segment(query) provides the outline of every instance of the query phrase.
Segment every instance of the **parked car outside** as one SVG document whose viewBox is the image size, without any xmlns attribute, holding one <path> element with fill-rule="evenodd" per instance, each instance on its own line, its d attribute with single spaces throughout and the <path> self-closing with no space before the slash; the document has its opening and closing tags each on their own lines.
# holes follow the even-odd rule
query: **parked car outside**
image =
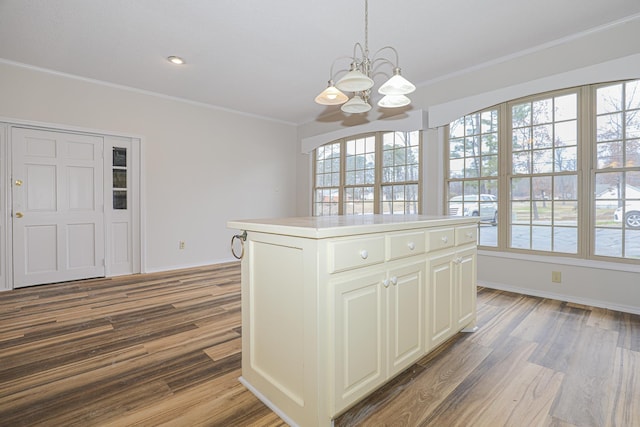
<svg viewBox="0 0 640 427">
<path fill-rule="evenodd" d="M 479 216 L 481 221 L 488 221 L 493 225 L 497 225 L 497 197 L 491 194 L 467 194 L 463 196 L 454 196 L 449 201 L 449 215 L 456 216 Z"/>
<path fill-rule="evenodd" d="M 640 229 L 640 201 L 630 201 L 625 204 L 624 210 L 624 223 L 628 228 L 633 229 Z M 623 207 L 618 207 L 614 212 L 614 222 L 623 222 Z"/>
</svg>

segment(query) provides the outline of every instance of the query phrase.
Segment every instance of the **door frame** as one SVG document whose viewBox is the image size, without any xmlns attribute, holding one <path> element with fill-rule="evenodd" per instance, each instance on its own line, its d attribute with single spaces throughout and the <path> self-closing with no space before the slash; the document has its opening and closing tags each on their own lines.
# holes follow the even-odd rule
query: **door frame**
<svg viewBox="0 0 640 427">
<path fill-rule="evenodd" d="M 13 278 L 13 260 L 12 209 L 13 204 L 11 187 L 12 175 L 11 129 L 15 127 L 28 128 L 47 131 L 84 134 L 103 137 L 104 185 L 104 214 L 105 276 L 110 277 L 119 275 L 146 272 L 144 236 L 145 225 L 142 214 L 144 210 L 142 156 L 143 137 L 125 133 L 22 120 L 0 117 L 0 291 L 14 289 Z M 114 215 L 112 209 L 107 209 L 107 206 L 112 206 L 111 169 L 112 148 L 118 145 L 118 141 L 127 141 L 130 148 L 130 175 L 131 179 L 130 198 L 130 224 L 129 247 L 131 251 L 130 268 L 124 269 L 114 265 L 112 254 L 113 244 L 111 233 L 111 227 Z"/>
</svg>

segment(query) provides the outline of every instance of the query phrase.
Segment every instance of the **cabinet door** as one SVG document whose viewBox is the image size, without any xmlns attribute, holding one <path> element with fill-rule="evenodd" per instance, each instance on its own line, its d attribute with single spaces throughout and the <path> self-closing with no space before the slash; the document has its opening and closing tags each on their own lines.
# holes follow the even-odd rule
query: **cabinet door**
<svg viewBox="0 0 640 427">
<path fill-rule="evenodd" d="M 475 248 L 471 248 L 457 253 L 456 260 L 456 301 L 456 313 L 458 325 L 458 329 L 468 325 L 474 326 L 476 314 L 476 298 L 477 294 L 476 277 L 476 263 L 477 257 Z"/>
<path fill-rule="evenodd" d="M 335 406 L 330 413 L 335 414 L 367 394 L 386 380 L 385 363 L 385 344 L 386 340 L 384 322 L 385 317 L 384 296 L 387 290 L 383 285 L 383 281 L 386 277 L 382 269 L 378 274 L 373 274 L 363 277 L 354 276 L 330 283 L 334 312 L 329 314 L 329 320 L 332 324 L 330 330 L 333 336 L 328 340 L 336 346 L 329 354 L 333 359 L 334 374 L 329 377 L 334 381 L 332 402 Z"/>
<path fill-rule="evenodd" d="M 425 332 L 424 327 L 425 273 L 426 265 L 424 259 L 420 262 L 390 270 L 387 279 L 387 302 L 388 324 L 387 322 L 389 377 L 397 374 L 416 360 L 424 353 L 424 342 Z"/>
<path fill-rule="evenodd" d="M 427 335 L 430 348 L 433 348 L 451 336 L 454 332 L 454 319 L 453 315 L 454 301 L 454 271 L 453 267 L 454 253 L 447 253 L 447 254 L 433 258 L 429 262 L 429 293 L 427 301 L 429 319 L 427 323 L 430 329 Z"/>
</svg>

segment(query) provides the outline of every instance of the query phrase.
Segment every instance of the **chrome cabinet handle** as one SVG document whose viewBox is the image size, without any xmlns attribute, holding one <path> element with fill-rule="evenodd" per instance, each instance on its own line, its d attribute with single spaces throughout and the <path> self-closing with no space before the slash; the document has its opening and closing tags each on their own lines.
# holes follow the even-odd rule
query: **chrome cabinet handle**
<svg viewBox="0 0 640 427">
<path fill-rule="evenodd" d="M 397 285 L 398 281 L 397 277 L 396 276 L 392 276 L 390 280 L 391 280 L 391 282 L 394 286 Z"/>
<path fill-rule="evenodd" d="M 472 239 L 473 238 L 473 234 L 472 232 L 468 232 L 467 231 L 466 236 L 468 239 Z"/>
<path fill-rule="evenodd" d="M 407 246 L 408 246 L 409 250 L 414 250 L 415 248 L 415 243 L 413 242 L 409 242 Z"/>
<path fill-rule="evenodd" d="M 387 288 L 388 288 L 390 284 L 389 279 L 384 279 L 383 282 L 382 281 L 384 287 Z"/>
<path fill-rule="evenodd" d="M 368 257 L 368 251 L 366 249 L 362 249 L 364 250 L 361 250 L 360 255 L 362 259 L 367 259 Z"/>
<path fill-rule="evenodd" d="M 448 238 L 447 236 L 443 236 L 441 240 L 442 240 L 443 243 L 447 243 L 448 242 Z"/>
</svg>

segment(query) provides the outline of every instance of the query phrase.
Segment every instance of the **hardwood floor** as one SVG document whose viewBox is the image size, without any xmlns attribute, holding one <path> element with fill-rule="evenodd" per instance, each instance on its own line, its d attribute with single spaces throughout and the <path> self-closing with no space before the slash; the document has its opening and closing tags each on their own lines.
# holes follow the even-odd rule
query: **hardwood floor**
<svg viewBox="0 0 640 427">
<path fill-rule="evenodd" d="M 281 426 L 286 425 L 237 381 L 240 375 L 241 329 L 240 310 L 239 263 L 153 274 L 55 284 L 0 293 L 0 426 L 157 426 Z M 640 426 L 640 316 L 480 288 L 478 298 L 479 330 L 472 334 L 460 334 L 337 419 L 336 426 Z"/>
</svg>

